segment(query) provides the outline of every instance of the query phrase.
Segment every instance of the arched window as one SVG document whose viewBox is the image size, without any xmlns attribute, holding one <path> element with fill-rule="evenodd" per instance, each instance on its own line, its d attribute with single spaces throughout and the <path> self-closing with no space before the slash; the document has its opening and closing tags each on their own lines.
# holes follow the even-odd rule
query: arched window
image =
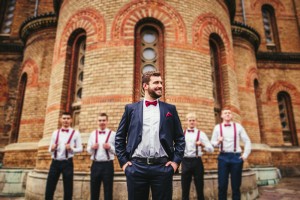
<svg viewBox="0 0 300 200">
<path fill-rule="evenodd" d="M 16 143 L 18 140 L 20 125 L 21 120 L 22 116 L 23 104 L 24 102 L 26 89 L 27 81 L 28 78 L 26 73 L 24 73 L 21 78 L 21 80 L 19 86 L 18 94 L 17 105 L 17 110 L 16 108 L 17 113 L 16 118 L 14 131 L 13 129 L 11 136 L 10 143 Z"/>
<path fill-rule="evenodd" d="M 220 38 L 216 35 L 211 35 L 209 42 L 210 47 L 211 67 L 212 72 L 211 77 L 212 78 L 213 90 L 214 106 L 215 120 L 216 124 L 221 122 L 221 111 L 224 103 L 222 102 L 224 101 L 223 92 L 222 86 L 223 86 L 222 82 L 222 78 L 221 57 L 221 51 Z"/>
<path fill-rule="evenodd" d="M 143 19 L 136 25 L 135 34 L 135 61 L 134 94 L 134 102 L 138 101 L 145 95 L 142 89 L 141 80 L 142 74 L 148 71 L 153 71 L 155 70 L 160 72 L 163 79 L 164 79 L 164 44 L 163 40 L 164 38 L 163 31 L 163 27 L 161 23 L 154 19 Z M 162 99 L 164 99 L 164 95 L 163 93 Z"/>
<path fill-rule="evenodd" d="M 64 86 L 65 84 L 67 89 L 63 93 L 63 99 L 66 99 L 66 103 L 65 110 L 72 113 L 73 121 L 73 127 L 78 129 L 79 123 L 79 118 L 81 107 L 81 102 L 83 89 L 84 67 L 85 58 L 86 38 L 86 34 L 84 30 L 81 29 L 74 32 L 71 36 L 68 42 L 67 53 L 65 76 L 64 81 L 65 79 Z"/>
<path fill-rule="evenodd" d="M 11 26 L 13 22 L 14 12 L 15 8 L 16 0 L 0 0 L 0 34 L 9 34 L 11 31 Z"/>
<path fill-rule="evenodd" d="M 288 93 L 284 92 L 279 92 L 277 96 L 279 112 L 280 119 L 283 135 L 284 144 L 287 145 L 298 146 L 298 142 L 297 137 L 294 120 L 293 111 L 291 101 L 291 99 Z"/>
<path fill-rule="evenodd" d="M 263 143 L 265 142 L 265 138 L 262 132 L 263 128 L 263 121 L 262 104 L 260 98 L 261 93 L 261 89 L 260 89 L 258 80 L 256 78 L 254 81 L 254 88 L 256 103 L 257 112 L 259 128 L 261 140 L 262 144 Z"/>
<path fill-rule="evenodd" d="M 276 23 L 275 12 L 272 6 L 268 5 L 263 5 L 262 8 L 263 25 L 264 27 L 265 37 L 267 48 L 268 50 L 273 51 L 280 51 L 280 44 L 278 34 L 277 24 Z"/>
</svg>

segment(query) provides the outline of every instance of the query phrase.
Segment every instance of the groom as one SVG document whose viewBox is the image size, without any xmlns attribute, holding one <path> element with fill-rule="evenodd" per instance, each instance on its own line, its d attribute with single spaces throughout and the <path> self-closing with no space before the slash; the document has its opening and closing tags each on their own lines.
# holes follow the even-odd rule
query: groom
<svg viewBox="0 0 300 200">
<path fill-rule="evenodd" d="M 151 187 L 152 199 L 159 200 L 172 200 L 172 185 L 173 175 L 181 162 L 184 153 L 185 145 L 185 141 L 179 117 L 175 106 L 170 104 L 165 103 L 158 100 L 162 95 L 162 79 L 159 72 L 152 71 L 143 74 L 142 81 L 142 85 L 145 92 L 145 98 L 139 102 L 131 104 L 125 106 L 125 111 L 120 122 L 116 135 L 115 142 L 116 153 L 119 160 L 120 165 L 125 172 L 127 180 L 128 200 L 143 200 L 149 198 L 149 192 Z"/>
</svg>

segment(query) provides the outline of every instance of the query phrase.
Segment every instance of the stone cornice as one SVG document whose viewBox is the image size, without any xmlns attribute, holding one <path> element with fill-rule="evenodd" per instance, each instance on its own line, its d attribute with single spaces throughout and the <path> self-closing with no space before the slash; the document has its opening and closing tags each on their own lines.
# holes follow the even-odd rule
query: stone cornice
<svg viewBox="0 0 300 200">
<path fill-rule="evenodd" d="M 19 53 L 23 52 L 23 50 L 24 46 L 22 44 L 16 43 L 0 43 L 0 52 L 14 52 Z"/>
<path fill-rule="evenodd" d="M 53 5 L 56 16 L 60 15 L 59 14 L 60 8 L 63 1 L 64 0 L 53 0 Z"/>
<path fill-rule="evenodd" d="M 42 14 L 35 17 L 30 17 L 25 20 L 22 24 L 19 31 L 20 37 L 23 41 L 26 41 L 28 37 L 29 36 L 33 33 L 39 30 L 51 27 L 56 27 L 57 25 L 57 18 L 55 14 L 53 13 L 44 13 L 46 14 Z"/>
<path fill-rule="evenodd" d="M 249 41 L 255 48 L 255 50 L 257 50 L 260 44 L 260 36 L 256 30 L 249 26 L 239 22 L 233 22 L 231 26 L 233 36 L 241 37 Z"/>
<path fill-rule="evenodd" d="M 234 0 L 225 0 L 225 2 L 228 8 L 230 16 L 230 21 L 233 22 L 234 20 L 236 9 L 236 1 Z"/>
<path fill-rule="evenodd" d="M 300 53 L 296 53 L 282 52 L 258 52 L 257 55 L 257 60 L 260 61 L 272 61 L 287 62 L 296 63 L 300 63 Z"/>
</svg>

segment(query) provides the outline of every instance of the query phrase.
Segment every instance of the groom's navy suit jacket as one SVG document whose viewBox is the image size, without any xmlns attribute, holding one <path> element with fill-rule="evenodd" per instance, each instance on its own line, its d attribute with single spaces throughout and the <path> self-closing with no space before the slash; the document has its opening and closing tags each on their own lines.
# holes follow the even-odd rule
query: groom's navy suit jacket
<svg viewBox="0 0 300 200">
<path fill-rule="evenodd" d="M 125 111 L 120 122 L 118 129 L 116 133 L 115 144 L 115 148 L 118 159 L 121 167 L 128 161 L 130 161 L 135 150 L 141 141 L 142 140 L 143 120 L 143 108 L 144 100 L 131 104 L 125 106 Z M 171 161 L 175 162 L 179 165 L 181 161 L 184 154 L 185 145 L 185 141 L 179 117 L 175 106 L 170 104 L 159 101 L 160 115 L 159 140 L 162 146 Z"/>
</svg>

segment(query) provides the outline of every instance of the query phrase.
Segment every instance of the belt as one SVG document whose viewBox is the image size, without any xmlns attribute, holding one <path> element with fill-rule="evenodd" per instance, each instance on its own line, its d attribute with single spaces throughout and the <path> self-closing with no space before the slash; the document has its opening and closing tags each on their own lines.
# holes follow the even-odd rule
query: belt
<svg viewBox="0 0 300 200">
<path fill-rule="evenodd" d="M 219 153 L 225 155 L 230 155 L 231 154 L 232 155 L 241 154 L 241 152 L 223 152 L 225 151 Z"/>
<path fill-rule="evenodd" d="M 93 160 L 93 162 L 98 163 L 104 163 L 113 162 L 113 160 Z"/>
<path fill-rule="evenodd" d="M 73 161 L 73 157 L 71 157 L 67 159 L 60 159 L 62 160 L 54 159 L 55 158 L 51 159 L 54 161 L 63 162 L 69 161 Z"/>
<path fill-rule="evenodd" d="M 159 164 L 163 164 L 168 162 L 169 160 L 169 158 L 167 157 L 151 157 L 147 158 L 137 157 L 133 157 L 132 160 L 133 161 L 146 164 L 150 165 Z"/>
</svg>

